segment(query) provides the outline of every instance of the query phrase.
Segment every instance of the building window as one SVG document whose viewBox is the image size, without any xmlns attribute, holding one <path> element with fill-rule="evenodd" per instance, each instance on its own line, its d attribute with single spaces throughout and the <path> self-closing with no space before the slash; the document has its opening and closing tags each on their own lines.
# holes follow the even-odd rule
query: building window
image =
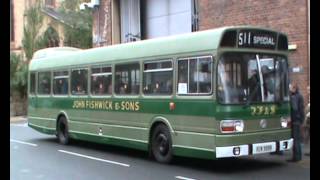
<svg viewBox="0 0 320 180">
<path fill-rule="evenodd" d="M 45 41 L 45 42 L 46 47 L 58 47 L 59 45 L 59 36 L 58 32 L 52 27 L 50 25 L 44 33 Z"/>
<path fill-rule="evenodd" d="M 51 94 L 50 93 L 51 87 L 51 72 L 39 72 L 38 75 L 38 94 L 47 95 Z"/>
<path fill-rule="evenodd" d="M 85 95 L 87 94 L 88 84 L 88 70 L 86 69 L 73 69 L 71 73 L 71 86 L 72 94 L 75 95 Z"/>
<path fill-rule="evenodd" d="M 111 94 L 112 92 L 112 76 L 111 67 L 96 67 L 91 69 L 91 94 L 96 95 L 102 95 Z"/>
<path fill-rule="evenodd" d="M 158 0 L 141 0 L 142 26 L 142 35 L 143 39 L 149 39 L 168 36 L 180 34 L 189 33 L 193 31 L 193 23 L 194 20 L 197 16 L 193 14 L 196 8 L 195 4 L 196 0 L 162 0 L 164 1 Z"/>
<path fill-rule="evenodd" d="M 139 63 L 133 63 L 135 64 L 117 65 L 116 64 L 115 71 L 115 93 L 118 94 L 122 94 L 135 95 L 139 94 L 140 82 L 140 72 Z"/>
<path fill-rule="evenodd" d="M 151 95 L 158 95 L 156 94 L 164 95 L 168 95 L 172 94 L 173 75 L 172 62 L 167 60 L 163 61 L 155 62 L 147 62 L 144 64 L 143 83 L 143 90 L 144 94 Z"/>
<path fill-rule="evenodd" d="M 47 7 L 54 8 L 55 6 L 55 0 L 45 0 L 45 7 Z"/>
<path fill-rule="evenodd" d="M 68 86 L 69 72 L 67 71 L 62 71 L 58 72 L 54 72 L 53 76 L 53 94 L 61 95 L 65 95 L 68 94 Z"/>
<path fill-rule="evenodd" d="M 124 43 L 129 42 L 136 41 L 141 39 L 140 24 L 140 0 L 120 0 L 120 6 L 121 26 L 121 42 Z"/>
<path fill-rule="evenodd" d="M 212 91 L 212 73 L 213 61 L 211 56 L 203 56 L 205 57 L 200 57 L 184 58 L 179 60 L 178 63 L 178 81 L 177 88 L 178 94 L 182 95 L 185 94 L 210 94 Z"/>
</svg>

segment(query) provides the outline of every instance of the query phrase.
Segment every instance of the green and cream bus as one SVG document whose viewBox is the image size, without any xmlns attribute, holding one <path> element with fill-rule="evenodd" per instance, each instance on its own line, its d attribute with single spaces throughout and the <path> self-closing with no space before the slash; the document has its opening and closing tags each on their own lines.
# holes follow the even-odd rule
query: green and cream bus
<svg viewBox="0 0 320 180">
<path fill-rule="evenodd" d="M 28 126 L 43 133 L 56 135 L 60 143 L 67 144 L 70 139 L 76 139 L 149 151 L 158 162 L 170 162 L 174 155 L 180 156 L 210 159 L 251 155 L 287 150 L 291 148 L 293 143 L 290 126 L 290 111 L 288 87 L 288 40 L 285 34 L 270 29 L 248 26 L 234 26 L 148 40 L 83 50 L 72 48 L 50 48 L 37 51 L 29 66 L 28 103 Z"/>
</svg>

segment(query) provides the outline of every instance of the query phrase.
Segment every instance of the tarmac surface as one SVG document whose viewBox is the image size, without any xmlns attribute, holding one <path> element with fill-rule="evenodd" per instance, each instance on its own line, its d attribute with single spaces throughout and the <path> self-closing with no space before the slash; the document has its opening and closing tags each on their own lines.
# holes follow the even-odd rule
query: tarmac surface
<svg viewBox="0 0 320 180">
<path fill-rule="evenodd" d="M 200 180 L 225 179 L 270 179 L 274 180 L 279 179 L 284 180 L 301 179 L 305 180 L 310 178 L 310 156 L 303 156 L 303 160 L 297 163 L 287 162 L 291 157 L 291 151 L 287 151 L 282 155 L 274 155 L 266 154 L 236 158 L 212 160 L 206 160 L 186 158 L 176 158 L 172 164 L 161 164 L 149 158 L 146 152 L 117 147 L 80 141 L 74 141 L 72 144 L 65 146 L 58 144 L 55 136 L 50 136 L 42 134 L 34 130 L 27 126 L 27 121 L 25 117 L 10 118 L 10 179 L 15 180 L 43 179 L 50 180 L 68 180 L 72 179 L 79 180 L 83 180 L 134 179 L 132 180 L 157 179 L 161 180 L 168 179 Z M 310 152 L 309 145 L 305 145 L 303 152 Z"/>
</svg>

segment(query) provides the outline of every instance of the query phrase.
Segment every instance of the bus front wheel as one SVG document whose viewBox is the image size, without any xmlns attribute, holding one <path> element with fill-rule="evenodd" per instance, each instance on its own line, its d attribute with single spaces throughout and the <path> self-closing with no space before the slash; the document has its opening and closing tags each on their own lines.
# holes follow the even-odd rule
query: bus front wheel
<svg viewBox="0 0 320 180">
<path fill-rule="evenodd" d="M 69 143 L 69 141 L 68 126 L 66 118 L 62 116 L 62 117 L 59 118 L 57 126 L 57 135 L 59 143 L 63 144 L 65 145 Z"/>
<path fill-rule="evenodd" d="M 169 163 L 172 159 L 172 141 L 170 133 L 168 127 L 163 124 L 159 124 L 154 130 L 152 134 L 152 144 L 151 148 L 152 152 L 153 155 L 158 162 L 165 163 Z"/>
</svg>

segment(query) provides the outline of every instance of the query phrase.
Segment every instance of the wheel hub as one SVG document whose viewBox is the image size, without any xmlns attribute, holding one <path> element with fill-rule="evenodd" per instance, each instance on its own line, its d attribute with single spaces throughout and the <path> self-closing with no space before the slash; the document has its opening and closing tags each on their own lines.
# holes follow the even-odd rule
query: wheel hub
<svg viewBox="0 0 320 180">
<path fill-rule="evenodd" d="M 166 136 L 162 133 L 160 133 L 157 138 L 159 152 L 163 155 L 167 154 L 168 150 L 169 146 L 168 148 L 168 140 Z"/>
</svg>

